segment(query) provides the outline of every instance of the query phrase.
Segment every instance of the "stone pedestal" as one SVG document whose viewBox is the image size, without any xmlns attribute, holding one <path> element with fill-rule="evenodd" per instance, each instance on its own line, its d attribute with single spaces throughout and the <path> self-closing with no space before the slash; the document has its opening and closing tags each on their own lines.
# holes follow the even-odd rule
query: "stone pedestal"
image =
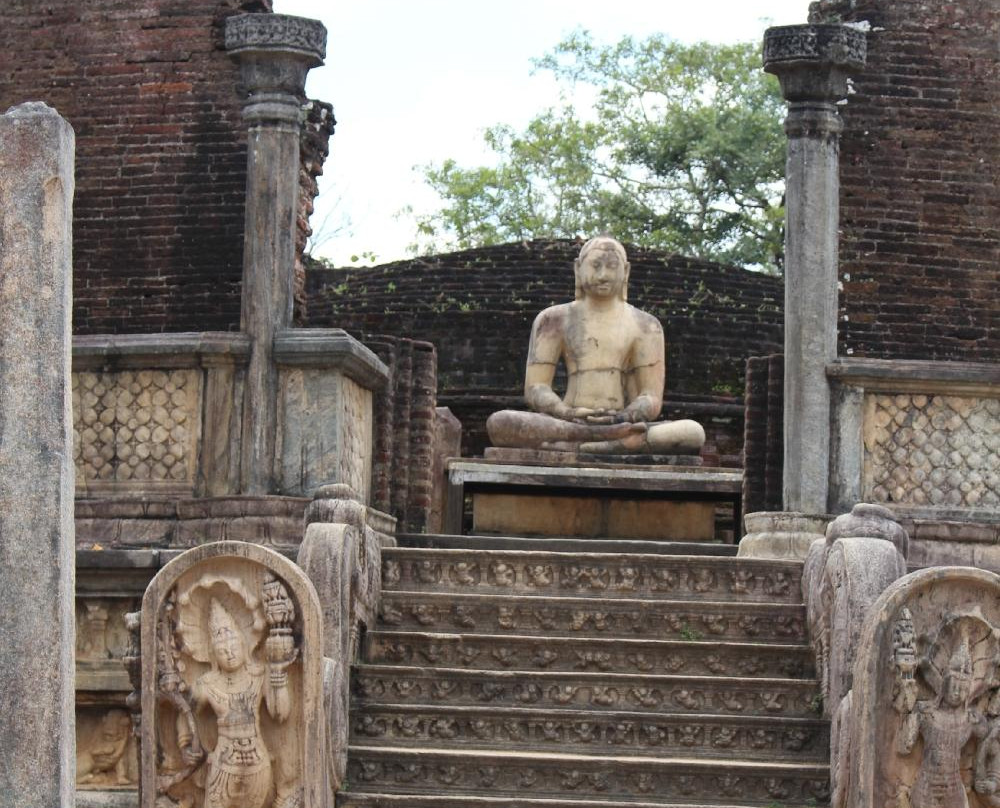
<svg viewBox="0 0 1000 808">
<path fill-rule="evenodd" d="M 785 510 L 812 513 L 827 512 L 830 446 L 830 394 L 825 366 L 837 356 L 837 280 L 839 201 L 839 134 L 843 125 L 835 106 L 847 96 L 847 74 L 864 66 L 866 51 L 865 33 L 843 25 L 800 25 L 770 28 L 764 38 L 764 70 L 777 75 L 789 106 L 785 127 L 789 139 L 786 180 L 784 452 L 783 495 Z"/>
<path fill-rule="evenodd" d="M 559 466 L 456 460 L 449 463 L 448 517 L 444 526 L 447 533 L 461 533 L 462 503 L 467 492 L 473 499 L 473 531 L 478 534 L 562 536 L 588 538 L 626 538 L 674 541 L 712 541 L 716 539 L 715 516 L 717 506 L 729 503 L 738 519 L 742 474 L 736 470 L 689 467 L 652 467 L 587 464 Z"/>
<path fill-rule="evenodd" d="M 829 516 L 787 512 L 756 512 L 745 515 L 746 535 L 740 540 L 738 556 L 742 557 L 799 560 L 805 559 L 813 542 L 823 539 L 827 525 L 833 517 Z"/>
<path fill-rule="evenodd" d="M 319 21 L 276 14 L 244 14 L 226 19 L 225 47 L 240 63 L 242 80 L 247 92 L 243 115 L 248 125 L 248 164 L 241 329 L 250 336 L 252 347 L 246 381 L 241 468 L 241 492 L 264 495 L 273 491 L 278 374 L 273 361 L 273 341 L 276 333 L 292 324 L 296 221 L 299 185 L 299 147 L 305 77 L 310 68 L 320 65 L 325 54 L 326 30 Z"/>
<path fill-rule="evenodd" d="M 0 118 L 0 381 L 0 585 L 5 604 L 0 636 L 0 803 L 21 808 L 56 808 L 73 804 L 75 727 L 73 696 L 74 633 L 73 474 L 70 405 L 71 234 L 74 181 L 74 133 L 68 122 L 43 103 L 26 103 L 11 109 Z"/>
</svg>

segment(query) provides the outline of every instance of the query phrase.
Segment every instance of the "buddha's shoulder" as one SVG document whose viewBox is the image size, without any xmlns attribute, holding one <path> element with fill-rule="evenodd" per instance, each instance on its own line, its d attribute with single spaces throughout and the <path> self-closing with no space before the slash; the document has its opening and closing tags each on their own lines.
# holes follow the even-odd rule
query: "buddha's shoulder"
<svg viewBox="0 0 1000 808">
<path fill-rule="evenodd" d="M 658 318 L 651 314 L 626 303 L 627 310 L 634 324 L 644 333 L 662 333 L 662 326 Z"/>
<path fill-rule="evenodd" d="M 574 303 L 564 303 L 551 306 L 541 311 L 535 318 L 535 328 L 546 326 L 551 327 L 560 325 L 566 322 L 571 314 Z"/>
</svg>

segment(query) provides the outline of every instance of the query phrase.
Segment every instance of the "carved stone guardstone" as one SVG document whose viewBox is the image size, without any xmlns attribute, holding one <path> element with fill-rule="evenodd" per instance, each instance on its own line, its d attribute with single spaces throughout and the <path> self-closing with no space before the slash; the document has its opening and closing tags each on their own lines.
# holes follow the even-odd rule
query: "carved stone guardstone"
<svg viewBox="0 0 1000 808">
<path fill-rule="evenodd" d="M 849 713 L 839 716 L 835 732 L 841 740 L 834 765 L 835 804 L 854 808 L 914 807 L 921 808 L 976 808 L 1000 805 L 1000 596 L 1000 575 L 963 566 L 921 570 L 899 579 L 882 594 L 865 621 L 857 656 Z"/>
<path fill-rule="evenodd" d="M 332 804 L 325 759 L 326 737 L 322 692 L 323 666 L 320 606 L 313 584 L 291 561 L 264 547 L 238 542 L 220 542 L 188 550 L 166 565 L 152 580 L 143 598 L 141 625 L 141 808 L 320 808 Z"/>
</svg>

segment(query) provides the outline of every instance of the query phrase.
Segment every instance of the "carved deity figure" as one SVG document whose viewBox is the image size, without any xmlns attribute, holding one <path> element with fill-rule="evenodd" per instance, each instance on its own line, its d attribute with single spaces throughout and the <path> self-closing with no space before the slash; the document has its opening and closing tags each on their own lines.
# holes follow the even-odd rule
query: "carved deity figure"
<svg viewBox="0 0 1000 808">
<path fill-rule="evenodd" d="M 194 681 L 184 701 L 189 706 L 179 705 L 176 722 L 177 744 L 184 767 L 162 783 L 164 793 L 191 776 L 204 759 L 204 771 L 195 777 L 204 783 L 203 808 L 291 808 L 302 803 L 299 784 L 278 782 L 272 771 L 272 756 L 277 750 L 268 750 L 261 727 L 263 709 L 277 723 L 285 722 L 292 710 L 287 668 L 298 658 L 290 626 L 295 610 L 281 583 L 273 578 L 263 586 L 264 616 L 270 631 L 264 643 L 265 662 L 256 661 L 253 654 L 260 634 L 245 630 L 247 619 L 259 624 L 259 614 L 239 620 L 217 597 L 211 597 L 194 639 L 184 638 L 201 649 L 199 655 L 212 665 Z M 215 720 L 216 742 L 205 758 L 205 743 L 196 716 L 210 710 Z M 160 677 L 160 691 L 177 705 L 177 693 L 186 691 L 176 683 L 177 672 L 166 665 Z"/>
<path fill-rule="evenodd" d="M 612 237 L 600 236 L 584 244 L 575 263 L 576 300 L 547 308 L 536 317 L 531 333 L 525 377 L 525 400 L 533 412 L 504 410 L 491 415 L 486 424 L 493 445 L 606 454 L 644 453 L 697 454 L 705 440 L 704 429 L 692 420 L 653 423 L 661 412 L 665 375 L 665 351 L 662 327 L 656 318 L 626 303 L 630 266 L 623 246 Z M 565 397 L 559 397 L 552 386 L 560 359 L 565 365 L 568 380 Z"/>
<path fill-rule="evenodd" d="M 989 729 L 987 720 L 973 704 L 991 681 L 996 659 L 996 639 L 990 627 L 980 620 L 967 617 L 957 618 L 943 628 L 929 654 L 919 661 L 919 669 L 935 694 L 934 698 L 918 701 L 918 683 L 913 673 L 916 669 L 912 627 L 905 611 L 894 633 L 894 660 L 896 671 L 896 694 L 893 705 L 902 716 L 902 725 L 897 740 L 897 751 L 902 755 L 910 755 L 919 739 L 923 739 L 923 752 L 916 778 L 910 788 L 909 803 L 912 808 L 968 808 L 969 803 L 961 772 L 963 751 L 972 740 L 980 740 L 980 753 Z M 987 787 L 988 774 L 984 772 L 981 753 L 977 757 L 976 790 Z M 984 647 L 975 651 L 977 643 Z"/>
</svg>

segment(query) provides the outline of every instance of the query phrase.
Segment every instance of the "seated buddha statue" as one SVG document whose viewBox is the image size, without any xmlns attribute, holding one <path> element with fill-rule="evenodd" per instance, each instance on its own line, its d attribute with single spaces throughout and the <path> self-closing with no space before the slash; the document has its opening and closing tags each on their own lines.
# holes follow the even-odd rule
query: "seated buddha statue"
<svg viewBox="0 0 1000 808">
<path fill-rule="evenodd" d="M 525 376 L 525 400 L 531 412 L 507 410 L 494 413 L 487 421 L 487 431 L 494 446 L 606 454 L 697 454 L 706 439 L 703 427 L 693 420 L 655 421 L 661 411 L 665 377 L 665 346 L 662 328 L 657 318 L 626 303 L 629 266 L 623 245 L 611 237 L 601 236 L 584 243 L 574 264 L 577 297 L 573 302 L 550 306 L 537 316 L 532 327 Z M 552 387 L 559 361 L 564 362 L 568 381 L 565 396 L 561 398 Z"/>
</svg>

